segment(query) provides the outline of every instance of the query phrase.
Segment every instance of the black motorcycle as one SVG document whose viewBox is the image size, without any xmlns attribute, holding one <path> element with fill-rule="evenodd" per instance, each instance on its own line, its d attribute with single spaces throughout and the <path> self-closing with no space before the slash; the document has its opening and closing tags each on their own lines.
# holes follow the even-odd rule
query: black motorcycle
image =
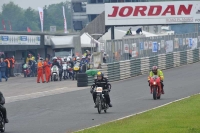
<svg viewBox="0 0 200 133">
<path fill-rule="evenodd" d="M 0 132 L 5 132 L 5 123 L 4 118 L 2 112 L 0 112 Z M 1 105 L 0 104 L 0 106 L 1 106 Z"/>
<path fill-rule="evenodd" d="M 103 109 L 106 114 L 107 110 L 109 107 L 106 102 L 106 100 L 103 93 L 105 91 L 109 92 L 108 91 L 107 89 L 102 90 L 104 89 L 101 87 L 97 87 L 95 91 L 97 95 L 96 100 L 96 106 L 99 114 L 101 114 L 101 112 Z"/>
</svg>

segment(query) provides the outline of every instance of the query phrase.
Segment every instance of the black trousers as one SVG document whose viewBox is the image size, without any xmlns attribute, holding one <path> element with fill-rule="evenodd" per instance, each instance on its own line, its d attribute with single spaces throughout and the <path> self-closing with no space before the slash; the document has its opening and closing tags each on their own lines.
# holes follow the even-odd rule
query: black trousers
<svg viewBox="0 0 200 133">
<path fill-rule="evenodd" d="M 2 105 L 0 105 L 0 110 L 2 113 L 5 120 L 7 117 L 7 113 L 6 108 Z"/>
<path fill-rule="evenodd" d="M 106 100 L 106 103 L 109 104 L 110 104 L 110 99 L 109 92 L 105 91 L 103 91 L 104 96 Z M 96 103 L 96 97 L 97 93 L 95 92 L 94 91 L 93 96 L 94 103 Z"/>
</svg>

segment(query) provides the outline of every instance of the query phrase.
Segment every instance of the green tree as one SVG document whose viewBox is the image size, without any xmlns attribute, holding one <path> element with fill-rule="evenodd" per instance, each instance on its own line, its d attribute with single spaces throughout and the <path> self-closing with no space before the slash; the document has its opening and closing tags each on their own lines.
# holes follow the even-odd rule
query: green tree
<svg viewBox="0 0 200 133">
<path fill-rule="evenodd" d="M 9 26 L 8 23 L 10 21 L 12 25 L 12 29 L 15 31 L 26 31 L 28 26 L 32 31 L 40 31 L 41 26 L 40 21 L 38 10 L 35 10 L 29 7 L 28 9 L 23 9 L 17 5 L 13 2 L 9 2 L 11 3 L 5 4 L 2 7 L 2 11 L 0 14 L 0 20 L 4 20 L 6 24 L 7 29 L 7 31 Z M 61 3 L 49 5 L 44 7 L 44 30 L 49 32 L 50 26 L 55 26 L 57 27 L 57 31 L 63 31 L 64 28 L 63 12 L 62 6 L 66 7 L 65 8 L 65 13 L 67 21 L 68 30 L 71 24 L 71 15 L 70 2 L 61 2 Z"/>
<path fill-rule="evenodd" d="M 24 19 L 22 29 L 27 29 L 28 26 L 32 31 L 38 31 L 41 29 L 39 28 L 40 22 L 38 12 L 29 7 L 29 8 L 25 10 L 24 14 L 24 18 L 23 21 Z"/>
<path fill-rule="evenodd" d="M 66 3 L 61 2 L 61 3 L 49 5 L 48 8 L 46 5 L 44 8 L 44 29 L 48 31 L 49 31 L 50 26 L 56 26 L 58 31 L 64 29 L 64 24 L 63 11 L 62 6 L 66 7 L 65 8 L 65 14 L 67 21 L 67 26 L 69 30 L 69 28 L 71 23 L 70 19 L 71 21 L 70 5 L 69 7 L 70 3 L 68 2 L 64 2 Z"/>
<path fill-rule="evenodd" d="M 12 2 L 11 2 L 7 4 L 3 4 L 2 9 L 2 20 L 3 18 L 6 24 L 7 30 L 9 26 L 8 24 L 9 20 L 12 24 L 12 29 L 18 31 L 24 30 L 22 29 L 23 21 L 24 21 L 23 18 L 24 13 L 22 8 L 21 8 L 17 5 L 16 5 Z"/>
</svg>

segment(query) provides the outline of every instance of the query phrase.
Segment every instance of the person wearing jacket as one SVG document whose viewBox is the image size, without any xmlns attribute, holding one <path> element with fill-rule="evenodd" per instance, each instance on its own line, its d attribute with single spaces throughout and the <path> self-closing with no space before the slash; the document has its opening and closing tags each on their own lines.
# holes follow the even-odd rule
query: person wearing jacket
<svg viewBox="0 0 200 133">
<path fill-rule="evenodd" d="M 55 64 L 60 70 L 60 65 L 58 61 L 57 62 L 57 57 L 53 57 L 52 61 L 53 59 L 52 68 Z"/>
<path fill-rule="evenodd" d="M 130 27 L 126 34 L 127 35 L 132 35 L 132 32 Z"/>
<path fill-rule="evenodd" d="M 8 79 L 5 74 L 6 70 L 6 64 L 3 59 L 4 58 L 1 58 L 0 63 L 0 82 L 3 82 L 1 81 L 2 77 L 6 79 L 7 82 Z"/>
<path fill-rule="evenodd" d="M 103 91 L 106 101 L 106 103 L 110 106 L 108 107 L 112 107 L 111 101 L 110 98 L 109 93 L 111 90 L 111 86 L 107 79 L 108 78 L 105 78 L 102 72 L 98 72 L 97 75 L 97 79 L 94 80 L 94 83 L 91 87 L 90 91 L 93 95 L 93 99 L 95 104 L 95 109 L 96 107 L 96 92 L 94 91 L 95 87 L 101 87 L 104 89 L 102 90 L 108 89 L 108 93 L 107 91 Z"/>
<path fill-rule="evenodd" d="M 2 112 L 4 119 L 5 123 L 8 123 L 9 121 L 7 117 L 7 112 L 5 106 L 4 108 L 5 100 L 5 99 L 1 91 L 0 94 L 0 111 Z"/>
<path fill-rule="evenodd" d="M 6 69 L 5 73 L 6 77 L 8 77 L 9 79 L 10 75 L 10 65 L 11 67 L 10 62 L 8 58 L 5 58 L 4 62 L 6 63 Z"/>
<path fill-rule="evenodd" d="M 42 63 L 43 59 L 41 57 L 38 63 L 37 77 L 37 83 L 40 83 L 40 77 L 42 79 L 42 83 L 46 83 L 44 82 L 43 71 L 43 64 Z"/>
<path fill-rule="evenodd" d="M 50 63 L 48 58 L 46 58 L 46 60 L 44 62 L 44 68 L 46 80 L 47 84 L 49 82 L 51 74 L 51 63 Z"/>
<path fill-rule="evenodd" d="M 162 94 L 164 94 L 164 86 L 163 82 L 164 78 L 164 74 L 163 74 L 162 70 L 158 69 L 158 67 L 157 66 L 153 66 L 152 69 L 149 74 L 148 81 L 149 82 L 151 77 L 153 77 L 155 75 L 159 76 L 161 80 Z M 150 82 L 149 85 L 150 87 Z M 152 94 L 152 91 L 151 92 Z"/>
</svg>

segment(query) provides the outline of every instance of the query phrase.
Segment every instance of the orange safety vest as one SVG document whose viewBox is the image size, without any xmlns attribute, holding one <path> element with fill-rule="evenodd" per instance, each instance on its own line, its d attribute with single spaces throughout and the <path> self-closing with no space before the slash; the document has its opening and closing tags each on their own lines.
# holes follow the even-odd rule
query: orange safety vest
<svg viewBox="0 0 200 133">
<path fill-rule="evenodd" d="M 42 62 L 38 62 L 38 69 L 41 69 L 43 67 Z"/>
<path fill-rule="evenodd" d="M 12 57 L 11 60 L 13 64 L 12 63 L 12 67 L 13 69 L 15 65 L 15 61 Z"/>
<path fill-rule="evenodd" d="M 6 59 L 3 61 L 8 63 L 7 64 L 8 66 L 6 67 L 10 68 L 10 63 L 8 59 Z"/>
</svg>

